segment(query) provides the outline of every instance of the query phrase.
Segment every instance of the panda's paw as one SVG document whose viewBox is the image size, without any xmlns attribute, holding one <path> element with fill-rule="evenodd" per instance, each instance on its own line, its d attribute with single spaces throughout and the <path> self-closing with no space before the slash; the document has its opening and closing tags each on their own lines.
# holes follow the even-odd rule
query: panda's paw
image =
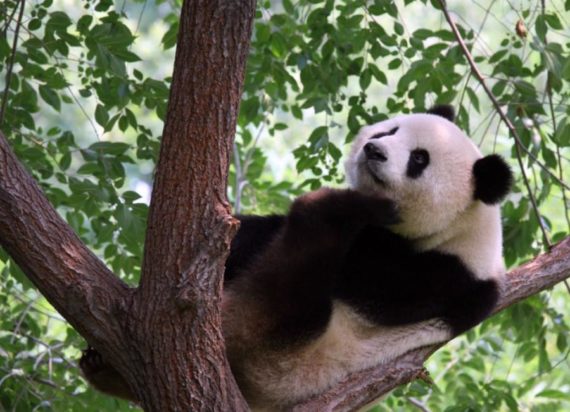
<svg viewBox="0 0 570 412">
<path fill-rule="evenodd" d="M 423 381 L 429 385 L 434 385 L 435 383 L 429 371 L 424 367 L 422 367 L 422 369 L 417 373 L 416 378 Z"/>
<path fill-rule="evenodd" d="M 136 398 L 126 382 L 113 366 L 107 363 L 99 352 L 94 348 L 89 346 L 83 352 L 79 364 L 84 377 L 88 380 L 90 384 L 100 391 L 110 395 L 126 399 L 133 402 L 137 402 Z"/>
<path fill-rule="evenodd" d="M 88 378 L 99 373 L 103 371 L 108 367 L 100 353 L 95 349 L 89 345 L 82 353 L 79 363 L 79 365 L 84 375 Z"/>
</svg>

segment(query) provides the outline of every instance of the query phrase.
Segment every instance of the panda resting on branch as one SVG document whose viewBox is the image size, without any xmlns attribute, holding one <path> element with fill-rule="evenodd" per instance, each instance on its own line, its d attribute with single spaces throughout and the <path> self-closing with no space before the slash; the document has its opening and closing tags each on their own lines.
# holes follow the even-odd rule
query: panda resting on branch
<svg viewBox="0 0 570 412">
<path fill-rule="evenodd" d="M 446 341 L 481 322 L 492 310 L 497 300 L 502 276 L 505 272 L 502 256 L 502 236 L 499 201 L 508 193 L 512 178 L 510 169 L 501 157 L 494 155 L 483 157 L 475 145 L 453 122 L 453 109 L 448 106 L 436 106 L 427 113 L 403 115 L 363 128 L 355 141 L 345 166 L 351 189 L 321 189 L 297 198 L 286 216 L 240 216 L 241 227 L 232 244 L 226 267 L 223 297 L 223 330 L 231 368 L 249 405 L 255 410 L 283 410 L 329 388 L 352 372 L 372 367 L 413 349 Z M 136 401 L 123 379 L 93 348 L 83 354 L 80 364 L 86 378 L 97 388 L 107 393 Z"/>
</svg>

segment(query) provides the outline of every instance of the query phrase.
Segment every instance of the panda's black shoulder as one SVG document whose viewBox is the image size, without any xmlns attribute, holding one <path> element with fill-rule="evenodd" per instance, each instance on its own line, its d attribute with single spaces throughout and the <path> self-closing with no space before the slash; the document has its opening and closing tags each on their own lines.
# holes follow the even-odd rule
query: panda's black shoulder
<svg viewBox="0 0 570 412">
<path fill-rule="evenodd" d="M 283 215 L 269 215 L 265 216 L 249 215 L 237 215 L 236 217 L 240 222 L 240 227 L 236 235 L 232 241 L 229 257 L 226 261 L 226 268 L 224 277 L 224 281 L 227 282 L 235 278 L 238 273 L 252 263 L 252 262 L 268 245 L 284 224 L 285 218 Z"/>
</svg>

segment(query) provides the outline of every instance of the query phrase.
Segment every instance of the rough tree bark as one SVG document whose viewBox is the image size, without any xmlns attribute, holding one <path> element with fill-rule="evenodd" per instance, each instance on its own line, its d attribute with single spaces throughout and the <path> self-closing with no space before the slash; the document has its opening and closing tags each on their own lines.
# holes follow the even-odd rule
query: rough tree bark
<svg viewBox="0 0 570 412">
<path fill-rule="evenodd" d="M 148 411 L 183 410 L 247 410 L 228 368 L 220 328 L 221 274 L 231 238 L 236 228 L 225 199 L 227 172 L 255 7 L 255 0 L 186 0 L 183 8 L 171 95 L 151 204 L 141 282 L 137 289 L 130 289 L 109 271 L 97 257 L 91 253 L 50 205 L 38 186 L 14 156 L 4 137 L 0 133 L 0 243 L 38 288 L 62 315 L 121 372 Z M 438 347 L 428 347 L 408 353 L 381 367 L 354 374 L 326 393 L 299 406 L 297 410 L 351 410 L 418 376 L 424 360 Z M 570 276 L 570 242 L 569 238 L 552 251 L 510 273 L 498 310 Z"/>
<path fill-rule="evenodd" d="M 137 396 L 147 408 L 154 410 L 195 410 L 233 410 L 246 408 L 227 363 L 220 326 L 221 277 L 231 240 L 237 228 L 226 199 L 226 180 L 243 82 L 255 9 L 255 0 L 225 1 L 185 1 L 182 11 L 171 94 L 151 202 L 140 286 L 135 295 L 131 309 L 140 317 L 126 325 L 130 335 L 138 343 L 137 358 L 145 367 L 137 377 Z M 158 377 L 163 380 L 164 385 L 153 385 Z M 173 349 L 164 352 L 164 346 Z"/>
</svg>

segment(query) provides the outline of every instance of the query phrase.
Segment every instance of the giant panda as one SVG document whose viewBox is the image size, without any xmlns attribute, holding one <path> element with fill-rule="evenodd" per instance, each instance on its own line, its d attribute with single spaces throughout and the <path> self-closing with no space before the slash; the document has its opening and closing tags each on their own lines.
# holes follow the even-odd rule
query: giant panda
<svg viewBox="0 0 570 412">
<path fill-rule="evenodd" d="M 446 341 L 474 326 L 488 315 L 496 303 L 505 269 L 502 257 L 502 237 L 499 202 L 508 193 L 512 178 L 510 169 L 501 157 L 494 155 L 483 157 L 477 147 L 453 122 L 453 110 L 447 106 L 437 106 L 426 113 L 401 115 L 363 128 L 355 139 L 346 163 L 350 189 L 321 189 L 295 199 L 287 215 L 261 216 L 240 216 L 241 227 L 232 244 L 226 267 L 222 305 L 224 337 L 231 368 L 248 403 L 255 410 L 284 410 L 331 387 L 352 372 L 372 367 L 415 348 Z M 84 353 L 80 364 L 87 379 L 102 391 L 134 400 L 126 384 L 93 348 Z"/>
</svg>

